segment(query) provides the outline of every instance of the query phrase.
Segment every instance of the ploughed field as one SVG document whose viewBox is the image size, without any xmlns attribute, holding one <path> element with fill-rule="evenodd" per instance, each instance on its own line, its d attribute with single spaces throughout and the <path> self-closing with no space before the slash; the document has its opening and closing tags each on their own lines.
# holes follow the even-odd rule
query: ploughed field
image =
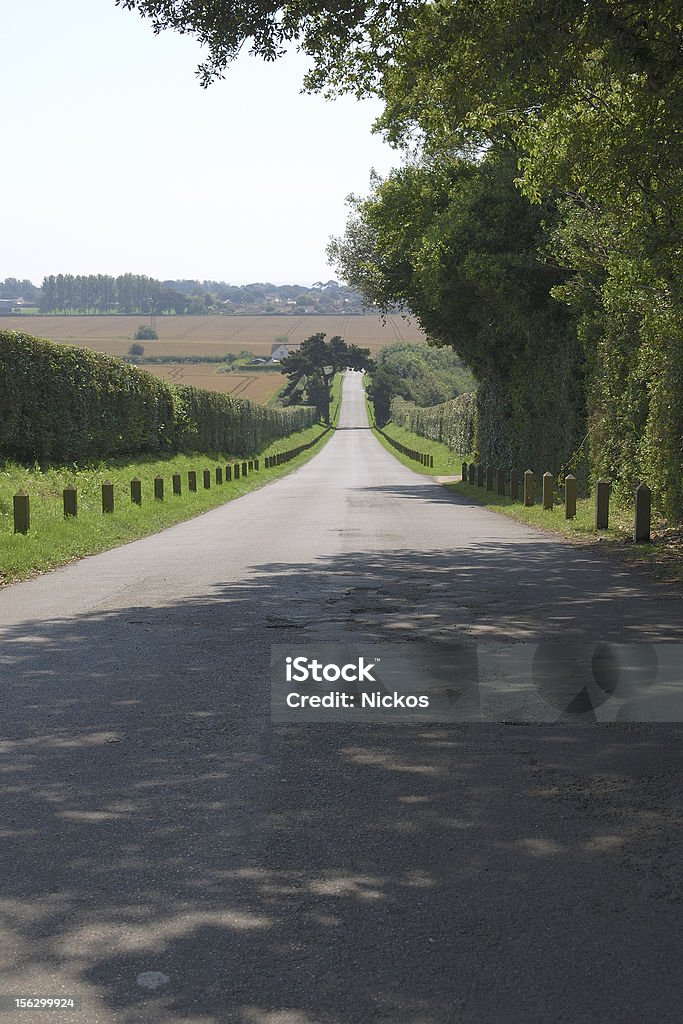
<svg viewBox="0 0 683 1024">
<path fill-rule="evenodd" d="M 218 356 L 247 350 L 260 357 L 269 356 L 276 337 L 286 335 L 292 343 L 299 343 L 314 333 L 323 332 L 329 337 L 340 335 L 349 343 L 369 348 L 374 355 L 384 346 L 401 341 L 427 341 L 415 322 L 405 320 L 400 316 L 388 316 L 385 324 L 377 314 L 344 316 L 312 314 L 303 316 L 265 315 L 157 316 L 155 325 L 159 341 L 142 341 L 146 356 Z M 24 316 L 3 318 L 3 327 L 66 343 L 88 347 L 117 356 L 127 355 L 136 330 L 141 323 L 150 324 L 149 316 L 139 314 L 131 316 Z"/>
<path fill-rule="evenodd" d="M 161 365 L 143 365 L 138 368 L 178 385 L 186 385 L 246 398 L 264 405 L 287 382 L 285 376 L 278 372 L 261 372 L 250 374 L 247 367 L 242 372 L 226 373 L 219 372 L 221 364 L 204 363 L 194 364 L 169 363 Z"/>
</svg>

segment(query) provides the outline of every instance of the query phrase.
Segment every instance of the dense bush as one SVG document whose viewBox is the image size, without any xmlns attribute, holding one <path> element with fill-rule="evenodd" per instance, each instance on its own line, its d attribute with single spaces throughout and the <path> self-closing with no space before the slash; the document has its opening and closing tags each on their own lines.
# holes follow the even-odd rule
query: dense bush
<svg viewBox="0 0 683 1024">
<path fill-rule="evenodd" d="M 433 406 L 447 401 L 473 388 L 474 379 L 452 348 L 426 346 L 420 343 L 399 342 L 383 348 L 378 355 L 376 367 L 372 371 L 367 393 L 373 403 L 376 420 L 380 427 L 389 421 L 392 400 L 398 397 L 422 407 Z"/>
<path fill-rule="evenodd" d="M 450 401 L 427 408 L 419 408 L 400 398 L 395 398 L 391 405 L 391 421 L 421 436 L 444 443 L 454 452 L 463 455 L 471 454 L 475 450 L 477 429 L 477 416 L 476 395 L 467 392 Z"/>
<path fill-rule="evenodd" d="M 140 324 L 134 335 L 134 339 L 138 341 L 143 340 L 158 340 L 158 332 L 152 327 L 150 325 Z"/>
<path fill-rule="evenodd" d="M 386 309 L 397 302 L 409 308 L 431 341 L 454 350 L 471 372 L 477 384 L 477 453 L 486 464 L 558 472 L 579 446 L 587 431 L 584 356 L 577 334 L 574 314 L 554 299 L 550 290 L 567 282 L 568 275 L 542 255 L 550 226 L 559 217 L 552 201 L 534 207 L 517 189 L 518 153 L 492 148 L 480 162 L 452 158 L 442 163 L 407 164 L 383 180 L 375 179 L 371 195 L 366 200 L 354 200 L 345 238 L 333 240 L 328 251 L 343 277 L 365 293 L 367 300 Z M 400 392 L 421 406 L 439 402 Z M 375 401 L 378 424 L 387 410 Z"/>
<path fill-rule="evenodd" d="M 0 331 L 0 452 L 25 461 L 67 462 L 86 458 L 150 452 L 217 450 L 246 455 L 257 451 L 273 439 L 303 429 L 316 421 L 315 410 L 309 408 L 269 409 L 243 399 L 183 386 L 174 386 L 113 358 L 85 349 L 66 346 L 14 332 Z"/>
</svg>

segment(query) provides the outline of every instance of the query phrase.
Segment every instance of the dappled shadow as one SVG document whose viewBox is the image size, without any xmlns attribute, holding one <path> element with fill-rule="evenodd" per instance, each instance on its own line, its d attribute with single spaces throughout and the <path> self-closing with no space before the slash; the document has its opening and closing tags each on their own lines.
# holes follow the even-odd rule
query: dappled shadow
<svg viewBox="0 0 683 1024">
<path fill-rule="evenodd" d="M 303 565 L 270 562 L 253 566 L 246 580 L 165 606 L 111 609 L 71 619 L 27 623 L 5 633 L 3 642 L 1 891 L 4 991 L 20 991 L 39 974 L 84 997 L 89 1011 L 72 1019 L 125 1022 L 224 1021 L 230 1024 L 425 1024 L 678 1019 L 683 983 L 678 972 L 662 975 L 677 948 L 680 822 L 680 747 L 674 727 L 628 725 L 591 727 L 483 725 L 271 726 L 269 707 L 269 643 L 354 637 L 454 645 L 496 638 L 679 639 L 669 603 L 645 600 L 636 580 L 574 551 L 569 564 L 557 546 L 532 554 L 528 543 L 506 541 L 450 552 L 353 553 Z M 161 971 L 170 981 L 153 992 L 135 983 L 142 972 Z M 493 580 L 490 591 L 480 587 L 483 572 Z"/>
<path fill-rule="evenodd" d="M 442 485 L 431 481 L 429 477 L 425 475 L 421 481 L 414 484 L 396 483 L 377 485 L 365 485 L 361 488 L 364 494 L 375 493 L 380 495 L 384 494 L 415 499 L 432 503 L 460 505 L 471 508 L 481 509 L 480 504 L 464 496 L 449 490 Z M 353 492 L 353 487 L 348 489 Z"/>
</svg>

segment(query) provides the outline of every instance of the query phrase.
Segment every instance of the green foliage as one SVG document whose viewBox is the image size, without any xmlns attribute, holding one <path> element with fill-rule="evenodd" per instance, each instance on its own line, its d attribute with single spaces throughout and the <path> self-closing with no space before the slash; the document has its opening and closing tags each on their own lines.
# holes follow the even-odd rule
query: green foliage
<svg viewBox="0 0 683 1024">
<path fill-rule="evenodd" d="M 329 423 L 330 410 L 331 382 L 338 373 L 346 369 L 360 370 L 374 367 L 368 349 L 361 349 L 355 345 L 349 345 L 338 335 L 326 342 L 324 333 L 320 332 L 309 337 L 281 363 L 282 372 L 288 376 L 288 382 L 283 395 L 284 404 L 304 399 L 315 406 L 319 414 Z"/>
<path fill-rule="evenodd" d="M 432 337 L 457 349 L 480 380 L 480 442 L 492 455 L 529 448 L 550 465 L 572 444 L 586 415 L 591 429 L 586 445 L 592 473 L 610 472 L 618 486 L 631 487 L 635 475 L 647 477 L 663 510 L 683 518 L 683 474 L 681 336 L 683 305 L 680 240 L 683 235 L 681 0 L 561 0 L 553 5 L 536 0 L 375 0 L 340 5 L 332 0 L 209 0 L 116 0 L 152 19 L 154 27 L 194 33 L 209 51 L 199 75 L 204 86 L 219 76 L 246 44 L 266 60 L 281 56 L 294 39 L 312 59 L 306 85 L 311 89 L 379 96 L 385 107 L 377 126 L 393 142 L 426 158 L 431 175 L 409 166 L 380 188 L 382 210 L 394 212 L 393 230 L 374 221 L 366 205 L 350 223 L 338 263 L 343 267 L 351 248 L 348 281 L 361 283 L 365 296 L 382 303 L 388 293 L 415 311 Z M 472 182 L 483 181 L 475 163 L 490 147 L 515 150 L 517 189 L 538 207 L 546 228 L 528 245 L 533 220 L 509 199 L 479 206 L 483 226 L 523 230 L 516 268 L 508 253 L 478 243 L 474 216 L 453 217 L 436 169 L 452 171 L 454 154 L 472 156 Z M 564 333 L 568 323 L 547 303 L 548 288 L 578 316 L 584 352 L 580 357 Z M 537 299 L 527 290 L 527 306 L 513 295 L 516 280 L 525 292 L 525 276 L 539 287 Z M 539 244 L 550 257 L 544 282 L 536 264 Z M 454 258 L 458 270 L 446 289 L 445 258 Z M 454 232 L 471 257 L 459 260 Z M 510 314 L 509 343 L 503 343 L 503 323 Z"/>
<path fill-rule="evenodd" d="M 463 458 L 469 458 L 470 452 L 456 452 L 441 442 L 417 435 L 391 421 L 381 432 L 377 428 L 375 435 L 382 445 L 396 458 L 417 473 L 430 476 L 455 476 L 460 474 Z M 390 442 L 397 441 L 409 448 L 415 449 L 431 456 L 432 465 L 426 466 L 404 455 Z"/>
<path fill-rule="evenodd" d="M 451 348 L 426 347 L 421 344 L 400 342 L 383 348 L 379 353 L 367 391 L 373 405 L 378 425 L 383 426 L 389 421 L 392 399 L 400 397 L 419 406 L 435 405 L 472 388 L 474 384 L 471 374 L 463 367 L 462 362 Z"/>
<path fill-rule="evenodd" d="M 135 332 L 134 337 L 137 340 L 158 340 L 158 332 L 152 327 L 150 325 L 140 324 Z"/>
<path fill-rule="evenodd" d="M 92 351 L 53 343 L 14 332 L 0 332 L 0 452 L 23 461 L 62 462 L 94 457 L 109 457 L 126 453 L 207 450 L 227 451 L 246 455 L 257 451 L 272 439 L 300 430 L 314 422 L 316 415 L 312 408 L 268 409 L 247 400 L 189 387 L 171 385 L 118 360 Z"/>
<path fill-rule="evenodd" d="M 419 408 L 397 397 L 391 403 L 391 422 L 404 428 L 412 433 L 446 445 L 452 452 L 462 456 L 475 451 L 477 434 L 477 408 L 475 395 L 469 393 L 465 393 L 450 401 L 428 408 Z"/>
<path fill-rule="evenodd" d="M 346 237 L 332 241 L 328 251 L 344 276 L 382 308 L 401 303 L 411 309 L 432 342 L 455 350 L 472 372 L 477 383 L 478 429 L 477 441 L 480 457 L 495 464 L 559 470 L 585 434 L 585 404 L 582 355 L 572 314 L 552 298 L 550 289 L 565 282 L 568 275 L 543 260 L 538 251 L 548 241 L 547 224 L 558 216 L 552 203 L 536 208 L 515 188 L 516 155 L 507 151 L 493 151 L 478 162 L 455 159 L 406 166 L 383 181 L 377 179 L 370 198 L 355 201 Z M 376 407 L 379 418 L 387 412 L 380 401 Z"/>
<path fill-rule="evenodd" d="M 128 354 L 135 357 L 142 357 L 145 351 L 144 346 L 134 343 L 129 347 Z"/>
</svg>

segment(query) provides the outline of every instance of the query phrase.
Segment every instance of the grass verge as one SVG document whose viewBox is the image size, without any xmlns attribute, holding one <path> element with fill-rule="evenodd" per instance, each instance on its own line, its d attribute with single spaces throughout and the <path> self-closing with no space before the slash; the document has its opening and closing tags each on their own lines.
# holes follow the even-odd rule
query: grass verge
<svg viewBox="0 0 683 1024">
<path fill-rule="evenodd" d="M 372 404 L 366 397 L 366 401 L 370 423 L 373 431 L 378 440 L 396 459 L 416 472 L 428 476 L 461 476 L 462 461 L 468 456 L 460 456 L 456 454 L 443 443 L 435 441 L 416 435 L 409 431 L 390 422 L 382 428 L 385 434 L 408 447 L 433 457 L 434 464 L 433 468 L 428 468 L 404 455 L 390 445 L 376 427 Z"/>
<path fill-rule="evenodd" d="M 0 473 L 0 586 L 26 579 L 84 556 L 97 553 L 154 533 L 225 503 L 293 471 L 314 456 L 332 435 L 319 424 L 275 441 L 258 455 L 261 470 L 217 486 L 215 470 L 245 460 L 226 453 L 201 453 L 186 455 L 170 455 L 164 458 L 140 457 L 41 470 L 6 462 Z M 27 535 L 13 534 L 13 495 L 24 489 L 30 496 L 31 529 Z M 265 470 L 264 458 L 303 444 L 320 437 L 319 443 L 286 464 Z M 75 485 L 78 495 L 78 517 L 64 519 L 62 493 L 67 485 Z M 114 484 L 115 512 L 104 515 L 101 510 L 101 485 L 107 479 Z M 131 503 L 130 482 L 134 476 L 142 480 L 142 506 Z M 164 501 L 155 500 L 153 480 L 158 475 L 164 478 Z M 182 494 L 178 497 L 172 493 L 172 476 L 175 472 L 181 475 Z M 197 492 L 188 491 L 188 470 L 197 471 Z M 207 469 L 211 470 L 211 488 L 204 489 L 202 472 Z"/>
</svg>

